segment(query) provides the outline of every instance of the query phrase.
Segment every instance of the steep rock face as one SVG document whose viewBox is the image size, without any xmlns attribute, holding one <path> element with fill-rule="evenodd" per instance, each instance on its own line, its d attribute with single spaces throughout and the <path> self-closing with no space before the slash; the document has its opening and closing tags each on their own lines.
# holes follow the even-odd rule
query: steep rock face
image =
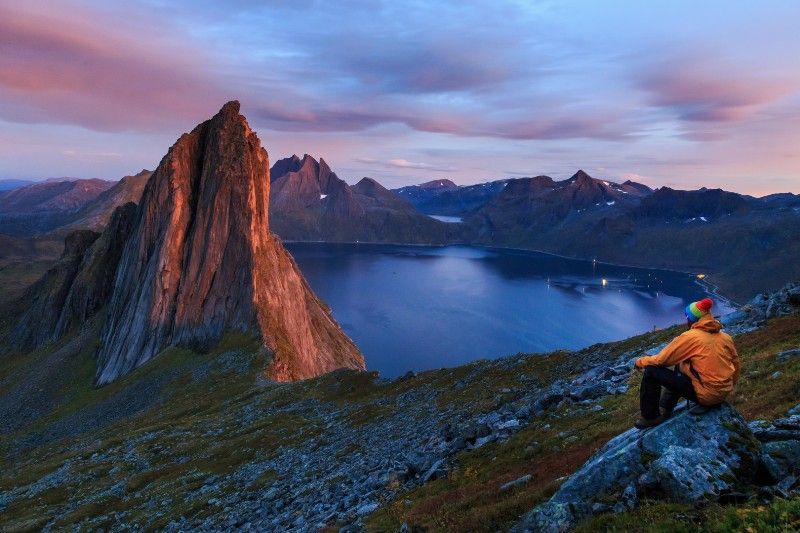
<svg viewBox="0 0 800 533">
<path fill-rule="evenodd" d="M 116 273 L 124 246 L 131 233 L 136 213 L 136 203 L 128 202 L 114 210 L 106 227 L 100 236 L 84 254 L 79 271 L 74 279 L 53 332 L 53 337 L 58 338 L 72 328 L 80 325 L 106 305 L 111 294 Z"/>
<path fill-rule="evenodd" d="M 55 328 L 59 321 L 61 313 L 73 282 L 78 273 L 85 254 L 89 248 L 98 238 L 100 234 L 87 230 L 80 230 L 70 233 L 65 240 L 64 251 L 55 265 L 36 283 L 27 289 L 20 300 L 20 304 L 24 304 L 25 309 L 12 331 L 9 344 L 18 350 L 27 351 L 53 340 Z"/>
<path fill-rule="evenodd" d="M 108 225 L 101 234 L 86 230 L 77 230 L 66 236 L 64 252 L 57 263 L 16 302 L 11 305 L 19 309 L 24 309 L 13 331 L 10 345 L 19 350 L 25 351 L 58 339 L 71 328 L 79 326 L 99 311 L 108 301 L 123 247 L 130 233 L 136 211 L 136 204 L 129 203 L 115 210 Z"/>
<path fill-rule="evenodd" d="M 268 212 L 270 187 L 268 155 L 240 112 L 238 102 L 228 102 L 217 115 L 180 137 L 163 159 L 146 186 L 132 236 L 123 252 L 98 355 L 97 384 L 107 383 L 145 363 L 169 345 L 185 345 L 202 349 L 215 343 L 227 329 L 259 334 L 273 355 L 268 374 L 279 381 L 306 378 L 341 367 L 364 369 L 363 357 L 331 317 L 325 306 L 315 297 L 282 245 L 269 233 Z"/>
<path fill-rule="evenodd" d="M 270 180 L 273 181 L 291 172 L 296 172 L 302 167 L 302 162 L 297 155 L 293 155 L 290 157 L 281 159 L 275 162 L 270 170 Z"/>
</svg>

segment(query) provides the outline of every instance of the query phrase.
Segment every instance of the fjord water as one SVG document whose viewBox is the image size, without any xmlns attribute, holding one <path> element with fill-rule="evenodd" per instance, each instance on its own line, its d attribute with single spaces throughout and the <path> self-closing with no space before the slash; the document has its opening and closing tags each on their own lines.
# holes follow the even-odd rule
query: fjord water
<svg viewBox="0 0 800 533">
<path fill-rule="evenodd" d="M 429 247 L 394 245 L 305 243 L 286 243 L 288 248 L 315 292 L 332 308 L 335 317 L 365 355 L 367 367 L 386 377 L 395 377 L 408 371 L 455 366 L 482 358 L 494 358 L 519 352 L 544 352 L 559 349 L 578 349 L 595 343 L 616 340 L 684 321 L 683 306 L 706 295 L 692 275 L 667 271 L 624 267 L 567 259 L 541 253 L 462 246 Z M 717 301 L 716 312 L 729 310 Z"/>
</svg>

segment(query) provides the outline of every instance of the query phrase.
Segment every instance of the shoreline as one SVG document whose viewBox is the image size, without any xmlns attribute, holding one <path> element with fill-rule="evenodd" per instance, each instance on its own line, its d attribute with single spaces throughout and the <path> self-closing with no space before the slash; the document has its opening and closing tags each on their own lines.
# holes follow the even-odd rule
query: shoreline
<svg viewBox="0 0 800 533">
<path fill-rule="evenodd" d="M 450 246 L 466 246 L 490 250 L 524 252 L 531 252 L 569 260 L 626 268 L 634 268 L 646 270 L 657 270 L 688 275 L 692 277 L 695 283 L 704 289 L 709 295 L 722 302 L 735 311 L 744 305 L 721 293 L 717 285 L 711 282 L 708 278 L 698 279 L 696 273 L 675 268 L 653 267 L 579 258 L 532 248 L 523 248 L 452 242 L 454 243 L 433 244 L 371 241 L 337 241 L 315 240 L 281 240 L 281 242 L 291 244 L 324 244 L 371 245 L 410 246 L 429 248 L 442 248 Z"/>
</svg>

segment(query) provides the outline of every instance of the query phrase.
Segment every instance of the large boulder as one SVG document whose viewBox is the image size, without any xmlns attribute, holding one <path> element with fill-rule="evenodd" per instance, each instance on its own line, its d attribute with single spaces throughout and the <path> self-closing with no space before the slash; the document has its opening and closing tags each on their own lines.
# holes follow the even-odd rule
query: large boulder
<svg viewBox="0 0 800 533">
<path fill-rule="evenodd" d="M 776 466 L 740 415 L 729 405 L 725 404 L 705 414 L 697 416 L 684 411 L 657 427 L 643 431 L 631 429 L 612 439 L 565 482 L 549 501 L 535 508 L 524 516 L 512 531 L 559 532 L 569 530 L 579 521 L 599 512 L 624 510 L 633 507 L 641 496 L 657 497 L 676 502 L 694 502 L 717 499 L 737 486 L 775 484 Z"/>
<path fill-rule="evenodd" d="M 756 438 L 763 443 L 764 450 L 772 457 L 782 470 L 782 475 L 800 475 L 800 415 L 797 406 L 789 411 L 789 416 L 777 419 L 771 422 L 758 421 L 752 422 L 750 426 Z"/>
</svg>

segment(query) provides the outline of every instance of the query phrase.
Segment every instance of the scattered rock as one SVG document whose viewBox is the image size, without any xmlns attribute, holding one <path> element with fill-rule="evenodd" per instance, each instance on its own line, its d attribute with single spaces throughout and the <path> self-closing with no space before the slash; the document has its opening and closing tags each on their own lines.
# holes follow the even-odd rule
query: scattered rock
<svg viewBox="0 0 800 533">
<path fill-rule="evenodd" d="M 784 472 L 788 474 L 800 474 L 800 440 L 783 440 L 781 441 L 771 441 L 764 444 L 764 449 L 775 461 Z"/>
<path fill-rule="evenodd" d="M 521 477 L 514 480 L 501 485 L 500 490 L 502 492 L 521 486 L 528 483 L 532 478 L 531 474 L 527 474 Z"/>
<path fill-rule="evenodd" d="M 788 350 L 781 352 L 777 354 L 777 358 L 778 362 L 784 363 L 791 359 L 795 357 L 800 356 L 800 348 L 796 348 L 794 349 Z"/>
<path fill-rule="evenodd" d="M 357 508 L 356 513 L 357 515 L 362 516 L 369 514 L 376 510 L 379 506 L 379 504 L 375 502 L 371 502 L 362 505 Z"/>
<path fill-rule="evenodd" d="M 425 483 L 433 479 L 437 479 L 442 476 L 446 474 L 447 470 L 444 464 L 444 459 L 439 459 L 432 465 L 430 469 L 426 472 L 422 478 L 422 482 Z"/>
</svg>

